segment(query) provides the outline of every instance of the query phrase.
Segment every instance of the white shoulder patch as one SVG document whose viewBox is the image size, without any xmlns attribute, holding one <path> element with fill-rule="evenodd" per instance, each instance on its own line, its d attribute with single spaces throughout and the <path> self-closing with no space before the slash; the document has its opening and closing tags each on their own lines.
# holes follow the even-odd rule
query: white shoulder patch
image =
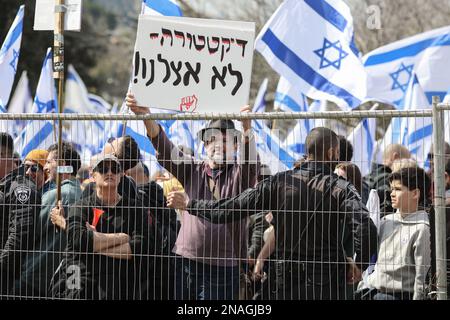
<svg viewBox="0 0 450 320">
<path fill-rule="evenodd" d="M 21 185 L 22 186 L 18 186 L 14 191 L 16 197 L 19 202 L 23 204 L 27 202 L 28 202 L 29 199 L 31 194 L 31 189 L 30 187 Z"/>
</svg>

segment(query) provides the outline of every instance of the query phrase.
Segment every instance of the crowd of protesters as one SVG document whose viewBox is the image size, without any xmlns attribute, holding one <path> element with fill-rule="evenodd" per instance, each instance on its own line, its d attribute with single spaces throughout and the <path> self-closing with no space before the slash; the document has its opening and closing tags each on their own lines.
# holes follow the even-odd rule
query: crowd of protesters
<svg viewBox="0 0 450 320">
<path fill-rule="evenodd" d="M 317 127 L 307 135 L 305 158 L 298 161 L 292 169 L 271 176 L 260 162 L 250 121 L 242 120 L 242 132 L 237 130 L 232 120 L 213 120 L 197 134 L 207 153 L 207 160 L 197 161 L 189 150 L 174 145 L 156 121 L 144 120 L 148 138 L 157 152 L 157 160 L 165 170 L 152 177 L 143 161 L 136 141 L 129 136 L 109 140 L 102 152 L 91 159 L 89 165 L 82 166 L 80 155 L 70 143 L 64 142 L 60 151 L 56 143 L 45 150 L 31 150 L 21 162 L 15 156 L 13 139 L 6 133 L 0 133 L 0 298 L 117 299 L 174 299 L 197 300 L 262 299 L 426 299 L 432 285 L 431 267 L 433 234 L 430 223 L 433 219 L 431 191 L 432 177 L 418 166 L 407 149 L 400 145 L 386 146 L 382 164 L 374 164 L 371 174 L 363 178 L 357 165 L 351 162 L 353 151 L 351 143 L 328 128 Z M 133 94 L 128 94 L 127 105 L 136 114 L 148 114 L 149 108 L 137 106 Z M 445 173 L 447 187 L 450 191 L 450 160 Z M 428 159 L 432 168 L 434 155 L 430 152 Z M 245 106 L 240 112 L 250 112 Z M 56 188 L 59 174 L 60 189 Z"/>
</svg>

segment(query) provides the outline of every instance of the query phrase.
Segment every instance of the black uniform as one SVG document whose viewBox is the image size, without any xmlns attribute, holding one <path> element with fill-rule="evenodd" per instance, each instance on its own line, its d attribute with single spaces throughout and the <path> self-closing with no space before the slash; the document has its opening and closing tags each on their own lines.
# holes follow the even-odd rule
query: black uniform
<svg viewBox="0 0 450 320">
<path fill-rule="evenodd" d="M 137 206 L 134 200 L 123 197 L 115 207 L 107 207 L 102 205 L 94 193 L 88 197 L 80 200 L 70 208 L 67 223 L 68 246 L 63 261 L 58 269 L 50 286 L 51 294 L 55 297 L 75 299 L 141 299 L 147 290 L 147 277 L 151 276 L 149 269 L 152 265 L 151 260 L 155 253 L 154 238 L 155 233 L 152 213 L 147 209 Z M 119 259 L 109 257 L 93 252 L 93 232 L 87 229 L 86 222 L 93 224 L 94 208 L 105 211 L 98 222 L 96 230 L 102 233 L 127 233 L 130 237 L 130 245 L 133 256 L 131 260 Z"/>
<path fill-rule="evenodd" d="M 276 234 L 277 295 L 273 299 L 345 299 L 346 257 L 351 257 L 356 253 L 356 262 L 362 267 L 369 263 L 371 257 L 377 251 L 377 232 L 359 195 L 353 185 L 335 175 L 327 165 L 315 162 L 305 162 L 297 169 L 280 173 L 264 180 L 253 189 L 249 189 L 234 198 L 217 201 L 199 200 L 191 200 L 188 210 L 192 213 L 217 223 L 226 223 L 262 211 L 272 211 L 274 217 L 273 222 Z"/>
<path fill-rule="evenodd" d="M 39 216 L 41 201 L 41 196 L 36 189 L 36 185 L 32 180 L 25 176 L 25 168 L 22 166 L 12 172 L 0 181 L 1 207 L 2 223 L 3 227 L 0 231 L 1 232 L 2 246 L 0 253 L 0 291 L 2 295 L 11 294 L 22 295 L 22 292 L 12 292 L 19 279 L 25 263 L 27 253 L 36 249 L 36 222 Z"/>
<path fill-rule="evenodd" d="M 163 190 L 156 182 L 152 181 L 146 184 L 138 186 L 138 196 L 136 202 L 137 206 L 141 206 L 145 208 L 149 208 L 154 215 L 155 232 L 156 232 L 154 245 L 157 250 L 152 270 L 151 283 L 148 287 L 150 290 L 146 292 L 145 299 L 158 300 L 169 300 L 174 298 L 174 287 L 175 257 L 172 251 L 176 241 L 177 235 L 177 215 L 174 209 L 167 208 Z"/>
</svg>

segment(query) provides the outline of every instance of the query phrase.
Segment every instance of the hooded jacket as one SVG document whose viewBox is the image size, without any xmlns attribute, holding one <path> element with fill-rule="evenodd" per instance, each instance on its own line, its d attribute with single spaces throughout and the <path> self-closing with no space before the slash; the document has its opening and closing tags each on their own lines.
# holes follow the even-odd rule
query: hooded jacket
<svg viewBox="0 0 450 320">
<path fill-rule="evenodd" d="M 430 267 L 431 262 L 430 245 L 430 228 L 428 214 L 424 211 L 419 211 L 402 218 L 399 212 L 383 217 L 380 228 L 380 245 L 377 262 L 373 273 L 369 275 L 368 280 L 369 285 L 384 293 L 391 294 L 395 293 L 406 292 L 412 293 L 415 300 L 424 298 L 424 286 L 426 275 Z"/>
</svg>

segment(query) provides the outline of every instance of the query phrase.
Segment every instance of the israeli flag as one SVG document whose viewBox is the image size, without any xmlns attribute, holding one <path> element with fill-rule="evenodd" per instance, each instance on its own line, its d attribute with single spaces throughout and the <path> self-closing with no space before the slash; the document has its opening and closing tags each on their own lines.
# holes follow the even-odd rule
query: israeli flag
<svg viewBox="0 0 450 320">
<path fill-rule="evenodd" d="M 26 71 L 23 71 L 18 83 L 16 87 L 13 95 L 9 103 L 8 108 L 8 113 L 21 114 L 26 113 L 30 113 L 33 105 L 33 101 L 29 87 L 29 82 Z M 9 122 L 13 128 L 9 131 L 15 139 L 18 135 L 26 125 L 26 121 L 19 120 Z"/>
<path fill-rule="evenodd" d="M 295 154 L 296 158 L 300 158 L 300 156 L 306 154 L 306 149 L 305 144 L 306 138 L 309 132 L 309 128 L 305 127 L 304 123 L 310 120 L 299 120 L 295 126 L 288 135 L 285 142 L 287 150 L 292 153 Z"/>
<path fill-rule="evenodd" d="M 366 96 L 366 74 L 353 40 L 353 19 L 349 7 L 341 0 L 286 0 L 280 6 L 263 28 L 256 40 L 256 48 L 265 58 L 272 68 L 299 90 L 312 99 L 333 101 L 342 108 L 353 108 L 361 104 Z"/>
<path fill-rule="evenodd" d="M 256 97 L 254 103 L 252 110 L 252 112 L 256 113 L 261 112 L 261 113 L 265 112 L 266 104 L 265 96 L 267 92 L 268 83 L 268 79 L 266 77 L 261 84 Z"/>
<path fill-rule="evenodd" d="M 308 104 L 307 97 L 297 88 L 290 84 L 288 80 L 281 76 L 277 86 L 275 96 L 274 105 L 275 109 L 281 110 L 285 112 L 304 112 L 308 111 Z"/>
<path fill-rule="evenodd" d="M 363 177 L 370 173 L 372 160 L 375 151 L 376 143 L 376 118 L 367 118 L 363 120 L 355 127 L 347 138 L 347 140 L 351 142 L 353 146 L 353 157 L 351 160 L 352 163 L 356 164 L 359 168 Z M 371 110 L 375 110 L 377 105 L 374 105 Z"/>
<path fill-rule="evenodd" d="M 367 83 L 367 92 L 368 97 L 394 105 L 400 109 L 404 109 L 407 90 L 414 73 L 416 75 L 426 95 L 430 96 L 438 94 L 443 98 L 450 85 L 449 81 L 450 67 L 448 63 L 448 58 L 450 54 L 450 26 L 447 26 L 410 37 L 387 45 L 379 48 L 367 54 L 363 58 L 363 62 L 368 76 Z M 433 70 L 437 72 L 430 72 Z"/>
<path fill-rule="evenodd" d="M 107 138 L 105 135 L 105 121 L 97 120 L 93 121 L 74 121 L 66 122 L 70 125 L 63 128 L 66 139 L 73 142 L 81 156 L 85 159 L 100 152 Z M 65 104 L 64 113 L 109 113 L 103 109 L 99 110 L 97 103 L 92 102 L 91 98 L 83 81 L 72 65 L 69 65 L 68 67 L 65 91 Z"/>
<path fill-rule="evenodd" d="M 275 95 L 275 100 L 274 104 L 275 108 L 287 112 L 308 112 L 308 104 L 307 97 L 303 94 L 295 87 L 290 84 L 285 78 L 281 77 L 279 81 Z M 308 119 L 302 119 L 297 121 L 296 125 L 286 138 L 286 143 L 288 150 L 298 155 L 304 154 L 304 143 L 307 136 L 311 129 L 311 121 Z"/>
<path fill-rule="evenodd" d="M 56 138 L 54 134 L 54 126 L 52 122 L 48 121 L 29 121 L 19 136 L 15 139 L 15 146 L 23 158 L 33 149 L 47 149 L 52 144 L 56 142 Z M 54 85 L 54 82 L 52 66 L 52 52 L 50 48 L 48 48 L 41 72 L 34 101 L 32 108 L 32 113 L 48 113 L 56 111 L 56 89 Z"/>
<path fill-rule="evenodd" d="M 271 174 L 276 174 L 274 173 L 285 171 L 291 168 L 296 159 L 284 149 L 284 148 L 276 135 L 272 133 L 263 120 L 253 120 L 252 124 L 255 135 L 256 148 L 262 164 L 268 165 Z M 267 79 L 265 79 L 261 85 L 254 103 L 253 110 L 255 112 L 263 112 L 266 107 L 266 102 L 265 97 L 267 90 Z"/>
<path fill-rule="evenodd" d="M 51 113 L 57 111 L 56 89 L 54 83 L 52 61 L 52 52 L 51 48 L 48 48 L 44 62 L 42 67 L 40 76 L 32 108 L 32 113 Z"/>
<path fill-rule="evenodd" d="M 420 166 L 424 167 L 429 152 L 432 144 L 433 125 L 431 116 L 426 118 L 402 118 L 401 133 L 403 133 L 401 143 L 408 148 L 412 155 Z M 407 95 L 405 99 L 405 109 L 410 110 L 415 110 L 432 109 L 431 101 L 428 100 L 420 83 L 420 80 L 414 75 L 407 92 Z"/>
<path fill-rule="evenodd" d="M 181 9 L 175 0 L 143 0 L 141 13 L 147 15 L 170 16 L 182 16 L 182 12 Z"/>
<path fill-rule="evenodd" d="M 96 113 L 106 114 L 110 113 L 113 108 L 110 103 L 105 100 L 101 97 L 97 95 L 88 92 L 88 96 L 89 100 L 93 106 L 96 111 Z M 114 114 L 117 113 L 117 108 L 118 108 L 116 103 L 116 109 Z"/>
<path fill-rule="evenodd" d="M 66 84 L 65 89 L 65 99 L 64 112 L 71 113 L 98 113 L 92 102 L 90 100 L 88 92 L 86 87 L 84 83 L 79 75 L 76 71 L 73 65 L 69 64 L 67 72 Z"/>
<path fill-rule="evenodd" d="M 0 50 L 0 77 L 1 81 L 0 90 L 0 103 L 4 108 L 8 104 L 13 85 L 18 63 L 22 36 L 24 12 L 24 5 L 21 5 L 15 18 L 4 41 Z"/>
</svg>

